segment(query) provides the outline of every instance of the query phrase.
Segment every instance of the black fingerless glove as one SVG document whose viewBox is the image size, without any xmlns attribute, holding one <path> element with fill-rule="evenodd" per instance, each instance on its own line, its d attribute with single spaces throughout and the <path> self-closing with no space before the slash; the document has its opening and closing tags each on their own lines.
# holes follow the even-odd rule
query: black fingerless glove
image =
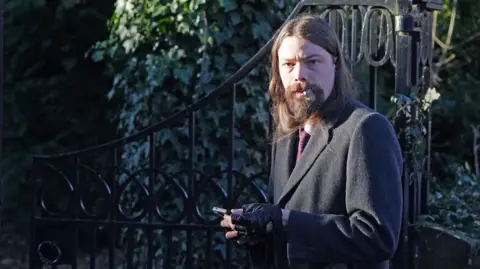
<svg viewBox="0 0 480 269">
<path fill-rule="evenodd" d="M 251 263 L 264 266 L 273 266 L 278 269 L 284 269 L 288 268 L 288 263 L 286 249 L 286 235 L 282 220 L 282 212 L 280 207 L 272 204 L 265 204 L 255 203 L 242 206 L 243 211 L 243 215 L 232 215 L 232 222 L 237 227 L 242 228 L 245 238 L 257 238 L 266 239 L 269 243 L 268 245 L 264 245 L 257 249 L 251 249 L 250 254 Z M 270 254 L 272 251 L 276 253 L 275 255 Z"/>
<path fill-rule="evenodd" d="M 242 227 L 244 231 L 246 237 L 251 237 L 264 238 L 268 233 L 272 231 L 275 233 L 284 231 L 282 221 L 282 215 L 281 208 L 277 206 L 270 204 L 265 204 L 256 203 L 252 204 L 249 204 L 242 206 L 243 211 L 243 215 L 232 215 L 232 223 Z"/>
</svg>

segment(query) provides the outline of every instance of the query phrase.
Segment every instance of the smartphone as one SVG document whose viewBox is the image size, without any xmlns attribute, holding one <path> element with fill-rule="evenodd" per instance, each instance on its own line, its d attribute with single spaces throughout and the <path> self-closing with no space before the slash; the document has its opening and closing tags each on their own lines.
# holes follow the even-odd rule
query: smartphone
<svg viewBox="0 0 480 269">
<path fill-rule="evenodd" d="M 217 207 L 213 207 L 213 212 L 222 217 L 226 214 L 226 215 L 230 215 L 231 213 L 231 211 L 223 208 Z"/>
</svg>

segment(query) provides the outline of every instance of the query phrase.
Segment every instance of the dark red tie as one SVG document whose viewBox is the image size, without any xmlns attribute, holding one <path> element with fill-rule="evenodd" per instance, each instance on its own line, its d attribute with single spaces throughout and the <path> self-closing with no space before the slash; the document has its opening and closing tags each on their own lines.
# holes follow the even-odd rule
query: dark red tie
<svg viewBox="0 0 480 269">
<path fill-rule="evenodd" d="M 300 131 L 300 137 L 298 147 L 298 151 L 296 161 L 298 162 L 303 151 L 310 137 L 310 135 L 302 128 Z"/>
</svg>

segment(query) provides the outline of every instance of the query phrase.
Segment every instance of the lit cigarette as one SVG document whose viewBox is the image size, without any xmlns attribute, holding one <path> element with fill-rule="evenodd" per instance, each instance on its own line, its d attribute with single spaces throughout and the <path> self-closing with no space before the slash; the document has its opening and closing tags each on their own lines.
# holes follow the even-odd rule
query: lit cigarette
<svg viewBox="0 0 480 269">
<path fill-rule="evenodd" d="M 307 89 L 303 91 L 303 95 L 311 102 L 314 102 L 315 100 L 315 95 L 314 95 L 312 90 L 311 89 Z"/>
</svg>

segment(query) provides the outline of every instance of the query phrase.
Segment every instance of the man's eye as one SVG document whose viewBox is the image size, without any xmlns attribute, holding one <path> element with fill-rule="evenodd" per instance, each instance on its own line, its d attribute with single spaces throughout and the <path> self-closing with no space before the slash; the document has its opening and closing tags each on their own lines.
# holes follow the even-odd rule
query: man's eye
<svg viewBox="0 0 480 269">
<path fill-rule="evenodd" d="M 314 60 L 309 60 L 309 64 L 316 64 L 320 63 L 320 60 L 316 59 Z"/>
<path fill-rule="evenodd" d="M 295 65 L 292 63 L 284 63 L 284 66 L 291 67 Z"/>
</svg>

